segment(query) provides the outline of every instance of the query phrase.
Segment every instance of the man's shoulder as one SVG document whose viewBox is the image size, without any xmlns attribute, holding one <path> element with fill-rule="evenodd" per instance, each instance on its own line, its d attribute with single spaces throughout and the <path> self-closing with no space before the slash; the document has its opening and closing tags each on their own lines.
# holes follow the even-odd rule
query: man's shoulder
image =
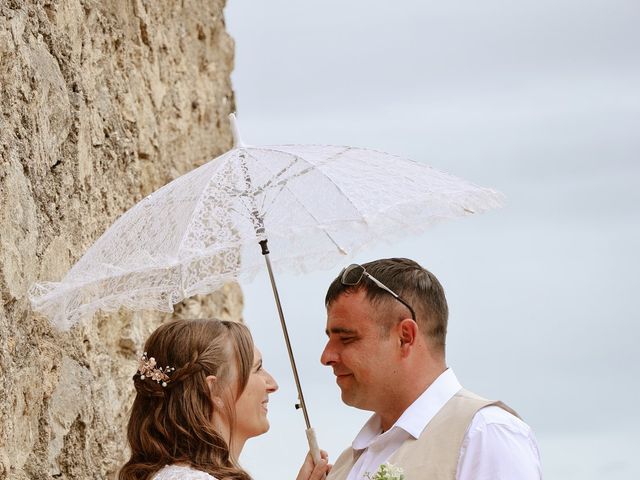
<svg viewBox="0 0 640 480">
<path fill-rule="evenodd" d="M 463 388 L 456 394 L 471 410 L 477 408 L 467 425 L 465 436 L 467 440 L 477 434 L 484 432 L 491 432 L 499 435 L 502 432 L 507 435 L 521 435 L 525 437 L 532 437 L 533 433 L 531 427 L 525 423 L 511 407 L 499 401 L 489 400 Z"/>
<path fill-rule="evenodd" d="M 533 480 L 541 479 L 540 455 L 535 436 L 530 426 L 518 417 L 496 405 L 491 405 L 479 410 L 472 420 L 461 447 L 458 461 L 457 478 L 461 479 L 474 478 L 515 478 Z"/>
<path fill-rule="evenodd" d="M 531 435 L 531 427 L 522 420 L 508 411 L 496 405 L 489 405 L 477 411 L 473 418 L 466 435 L 470 436 L 489 429 L 494 429 L 505 430 L 515 434 L 519 434 L 525 436 Z"/>
</svg>

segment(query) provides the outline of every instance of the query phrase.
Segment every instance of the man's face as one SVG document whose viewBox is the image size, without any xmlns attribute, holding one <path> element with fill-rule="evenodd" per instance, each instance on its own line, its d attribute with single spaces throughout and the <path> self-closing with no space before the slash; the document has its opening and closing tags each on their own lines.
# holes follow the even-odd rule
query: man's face
<svg viewBox="0 0 640 480">
<path fill-rule="evenodd" d="M 327 329 L 328 341 L 321 356 L 321 361 L 324 365 L 331 366 L 336 377 L 336 381 L 341 390 L 342 399 L 345 404 L 366 410 L 379 411 L 393 396 L 393 377 L 400 359 L 397 336 L 393 330 L 385 339 L 379 326 L 375 323 L 376 311 L 366 298 L 363 289 L 354 292 L 340 295 L 328 308 Z"/>
</svg>

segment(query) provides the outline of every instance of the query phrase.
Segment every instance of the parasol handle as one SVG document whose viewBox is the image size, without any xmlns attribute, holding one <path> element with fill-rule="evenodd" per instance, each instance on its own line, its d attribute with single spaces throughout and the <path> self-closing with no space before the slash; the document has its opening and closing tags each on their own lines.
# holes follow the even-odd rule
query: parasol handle
<svg viewBox="0 0 640 480">
<path fill-rule="evenodd" d="M 314 428 L 308 428 L 305 432 L 306 434 L 311 454 L 315 464 L 317 464 L 321 460 L 321 456 Z"/>
</svg>

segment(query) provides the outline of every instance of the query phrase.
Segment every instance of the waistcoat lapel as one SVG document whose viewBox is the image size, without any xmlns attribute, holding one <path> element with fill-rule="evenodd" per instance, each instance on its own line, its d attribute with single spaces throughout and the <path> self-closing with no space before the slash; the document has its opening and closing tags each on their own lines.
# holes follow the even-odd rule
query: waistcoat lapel
<svg viewBox="0 0 640 480">
<path fill-rule="evenodd" d="M 465 435 L 474 416 L 481 408 L 492 405 L 498 406 L 517 416 L 514 411 L 502 403 L 485 399 L 466 390 L 462 389 L 452 397 L 434 417 L 425 428 L 418 439 L 409 439 L 390 457 L 389 463 L 401 467 L 407 480 L 456 480 L 457 469 L 460 451 Z"/>
<path fill-rule="evenodd" d="M 327 475 L 327 480 L 346 480 L 359 455 L 358 456 L 350 446 L 349 448 L 345 449 L 335 462 L 328 476 Z"/>
</svg>

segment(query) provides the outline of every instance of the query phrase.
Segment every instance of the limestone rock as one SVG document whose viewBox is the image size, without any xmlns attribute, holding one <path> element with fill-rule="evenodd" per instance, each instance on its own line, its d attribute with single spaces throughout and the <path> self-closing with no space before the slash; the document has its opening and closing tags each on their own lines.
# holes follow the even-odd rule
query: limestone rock
<svg viewBox="0 0 640 480">
<path fill-rule="evenodd" d="M 68 269 L 119 215 L 160 186 L 227 150 L 233 143 L 226 116 L 235 108 L 230 81 L 234 43 L 225 30 L 222 0 L 193 0 L 185 2 L 147 0 L 115 1 L 81 0 L 0 1 L 0 479 L 53 478 L 113 478 L 126 456 L 124 426 L 133 395 L 132 378 L 140 348 L 151 331 L 170 316 L 146 312 L 121 312 L 117 315 L 99 315 L 66 333 L 53 330 L 47 320 L 32 314 L 25 294 L 35 280 L 59 280 Z M 177 308 L 176 315 L 186 317 L 220 316 L 239 320 L 243 301 L 238 285 L 228 285 L 212 295 L 187 300 Z"/>
</svg>

